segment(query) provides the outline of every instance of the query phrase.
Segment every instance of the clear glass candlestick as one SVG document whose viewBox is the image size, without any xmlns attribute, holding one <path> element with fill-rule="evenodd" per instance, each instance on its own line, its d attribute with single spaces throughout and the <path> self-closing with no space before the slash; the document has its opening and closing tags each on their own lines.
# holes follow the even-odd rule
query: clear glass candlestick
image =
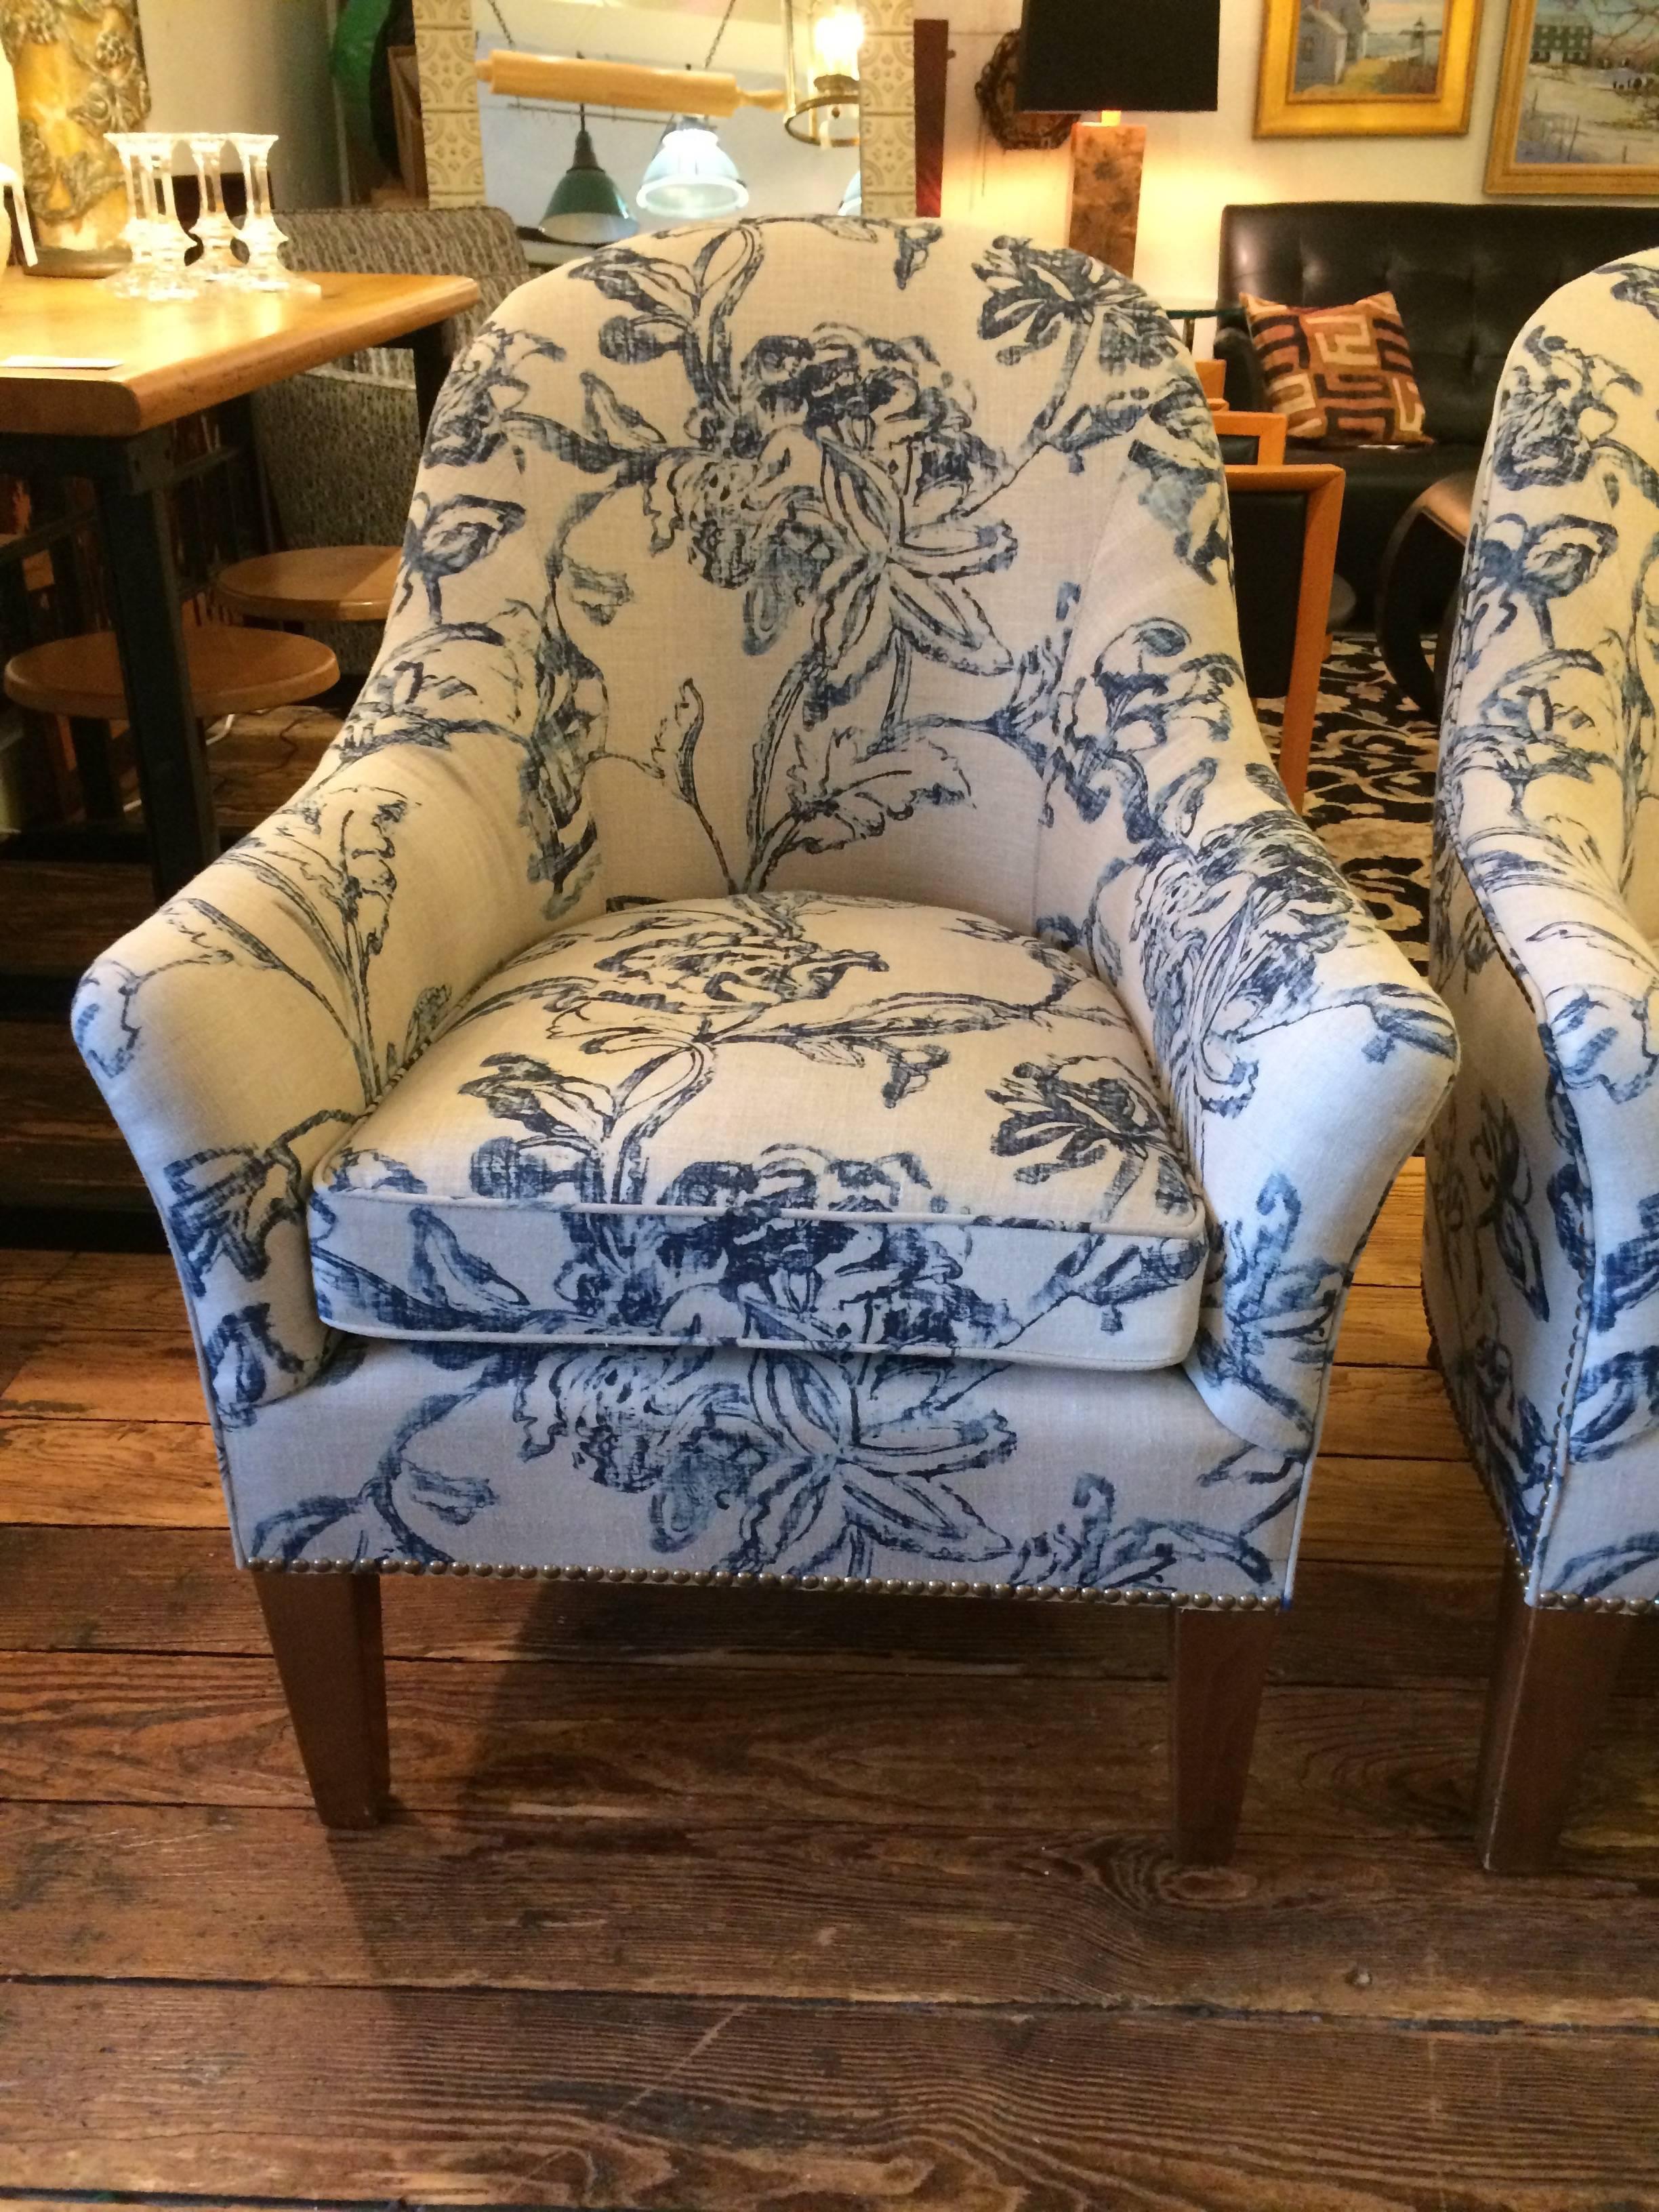
<svg viewBox="0 0 1659 2212">
<path fill-rule="evenodd" d="M 149 165 L 141 159 L 137 133 L 106 133 L 107 142 L 120 160 L 128 210 L 127 219 L 120 234 L 130 255 L 128 265 L 105 279 L 106 288 L 121 297 L 143 297 L 153 260 L 153 216 L 148 197 Z"/>
<path fill-rule="evenodd" d="M 281 259 L 281 248 L 287 241 L 272 210 L 268 157 L 277 135 L 233 132 L 227 135 L 239 158 L 246 185 L 247 207 L 240 237 L 247 258 L 240 273 L 240 283 L 250 289 L 319 299 L 320 287 L 288 270 Z"/>
<path fill-rule="evenodd" d="M 190 133 L 185 140 L 196 169 L 199 194 L 199 210 L 192 230 L 203 250 L 191 270 L 197 281 L 206 285 L 240 283 L 244 270 L 236 252 L 237 230 L 224 206 L 222 186 L 222 160 L 225 137 L 221 133 Z"/>
<path fill-rule="evenodd" d="M 149 265 L 141 297 L 160 302 L 192 300 L 199 288 L 194 275 L 185 265 L 192 240 L 178 219 L 171 163 L 175 139 L 172 132 L 133 133 L 141 170 L 147 173 L 151 252 Z"/>
</svg>

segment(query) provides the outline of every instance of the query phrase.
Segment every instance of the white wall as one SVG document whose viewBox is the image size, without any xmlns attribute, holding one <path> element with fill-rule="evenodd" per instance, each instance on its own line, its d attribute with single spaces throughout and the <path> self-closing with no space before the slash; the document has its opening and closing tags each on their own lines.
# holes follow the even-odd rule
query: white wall
<svg viewBox="0 0 1659 2212">
<path fill-rule="evenodd" d="M 140 0 L 140 18 L 154 100 L 149 128 L 276 131 L 281 140 L 272 156 L 272 178 L 278 204 L 301 206 L 337 203 L 341 198 L 334 106 L 328 70 L 329 16 L 325 0 Z"/>
<path fill-rule="evenodd" d="M 1222 0 L 1220 106 L 1215 114 L 1126 116 L 1147 126 L 1147 151 L 1135 275 L 1158 297 L 1198 301 L 1214 296 L 1220 209 L 1228 203 L 1307 198 L 1480 200 L 1507 12 L 1502 0 L 1485 0 L 1469 131 L 1462 137 L 1256 140 L 1252 135 L 1263 0 Z M 948 83 L 945 215 L 957 220 L 1027 232 L 1057 243 L 1065 238 L 1068 154 L 1005 154 L 983 130 L 973 86 L 998 38 L 1019 18 L 1017 0 L 939 0 L 950 14 L 952 52 Z"/>
<path fill-rule="evenodd" d="M 273 175 L 279 203 L 292 205 L 331 204 L 341 198 L 332 93 L 328 74 L 329 19 L 327 0 L 140 0 L 140 20 L 153 96 L 149 128 L 276 131 L 282 140 L 273 155 Z M 15 118 L 11 73 L 0 56 L 0 161 L 16 161 Z"/>
</svg>

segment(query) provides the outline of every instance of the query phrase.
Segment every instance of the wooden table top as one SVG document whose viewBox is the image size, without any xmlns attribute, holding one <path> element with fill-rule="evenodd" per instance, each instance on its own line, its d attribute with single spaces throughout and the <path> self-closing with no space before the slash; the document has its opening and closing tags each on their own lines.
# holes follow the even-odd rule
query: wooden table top
<svg viewBox="0 0 1659 2212">
<path fill-rule="evenodd" d="M 151 303 L 112 296 L 98 280 L 31 277 L 15 267 L 0 270 L 0 433 L 123 437 L 203 410 L 361 349 L 385 343 L 474 307 L 480 295 L 471 279 L 444 276 L 318 274 L 321 300 L 216 290 L 189 303 Z M 117 357 L 116 369 L 84 371 L 5 368 L 4 358 L 14 354 Z"/>
</svg>

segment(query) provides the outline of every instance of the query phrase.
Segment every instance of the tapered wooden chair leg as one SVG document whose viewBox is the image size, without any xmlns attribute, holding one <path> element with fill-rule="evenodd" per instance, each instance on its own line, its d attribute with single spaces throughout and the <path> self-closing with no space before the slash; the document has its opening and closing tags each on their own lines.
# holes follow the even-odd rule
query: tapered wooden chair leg
<svg viewBox="0 0 1659 2212">
<path fill-rule="evenodd" d="M 1247 1781 L 1262 1688 L 1279 1618 L 1279 1608 L 1227 1609 L 1176 1607 L 1170 1623 L 1170 1760 L 1173 1806 L 1172 1846 L 1176 1859 L 1188 1864 L 1223 1864 L 1232 1856 Z"/>
<path fill-rule="evenodd" d="M 1597 1724 L 1614 1685 L 1633 1617 L 1583 1608 L 1534 1607 L 1525 1603 L 1522 1577 L 1512 1567 L 1504 1573 L 1495 1665 L 1488 1697 L 1476 1796 L 1476 1844 L 1483 1866 L 1497 1873 L 1539 1873 L 1548 1869 Z"/>
<path fill-rule="evenodd" d="M 383 1819 L 390 1786 L 379 1577 L 374 1574 L 266 1571 L 256 1575 L 255 1584 L 317 1813 L 329 1827 L 370 1827 Z"/>
</svg>

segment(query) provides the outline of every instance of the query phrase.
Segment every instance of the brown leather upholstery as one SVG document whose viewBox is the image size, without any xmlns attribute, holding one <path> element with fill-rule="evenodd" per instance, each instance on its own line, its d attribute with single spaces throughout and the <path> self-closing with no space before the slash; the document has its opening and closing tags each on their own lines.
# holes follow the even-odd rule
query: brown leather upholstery
<svg viewBox="0 0 1659 2212">
<path fill-rule="evenodd" d="M 1368 606 L 1382 552 L 1398 518 L 1431 483 L 1478 464 L 1506 352 L 1522 325 L 1559 286 L 1620 255 L 1659 244 L 1659 210 L 1650 205 L 1569 206 L 1422 202 L 1323 201 L 1228 206 L 1223 213 L 1217 299 L 1235 303 L 1244 291 L 1293 305 L 1339 305 L 1386 289 L 1397 300 L 1423 398 L 1432 447 L 1332 451 L 1291 443 L 1287 461 L 1337 461 L 1347 474 L 1338 567 Z M 1228 364 L 1227 399 L 1239 410 L 1266 405 L 1265 387 L 1246 331 L 1223 327 L 1215 350 Z"/>
</svg>

